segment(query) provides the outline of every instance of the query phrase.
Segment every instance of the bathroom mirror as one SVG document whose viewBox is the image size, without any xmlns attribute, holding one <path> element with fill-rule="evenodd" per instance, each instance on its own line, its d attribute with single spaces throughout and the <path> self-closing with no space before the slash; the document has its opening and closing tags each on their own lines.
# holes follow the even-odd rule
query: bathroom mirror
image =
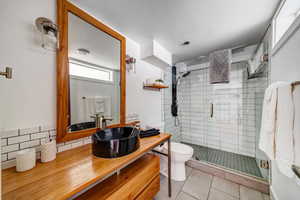
<svg viewBox="0 0 300 200">
<path fill-rule="evenodd" d="M 120 87 L 119 83 L 120 79 L 120 41 L 116 39 L 86 22 L 70 12 L 68 14 L 68 38 L 69 80 L 70 116 L 70 122 L 69 131 L 77 131 L 96 127 L 95 121 L 96 115 L 101 116 L 108 120 L 107 125 L 120 123 L 119 115 L 120 101 Z"/>
<path fill-rule="evenodd" d="M 125 38 L 87 13 L 66 0 L 58 1 L 59 46 L 57 57 L 57 142 L 63 142 L 88 136 L 100 129 L 102 124 L 97 123 L 100 117 L 106 118 L 106 126 L 112 126 L 125 124 Z"/>
</svg>

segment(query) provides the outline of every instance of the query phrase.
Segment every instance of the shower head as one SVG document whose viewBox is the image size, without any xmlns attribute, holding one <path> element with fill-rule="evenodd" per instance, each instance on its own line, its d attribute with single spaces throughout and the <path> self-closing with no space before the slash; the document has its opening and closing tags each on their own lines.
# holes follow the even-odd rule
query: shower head
<svg viewBox="0 0 300 200">
<path fill-rule="evenodd" d="M 192 72 L 188 71 L 186 73 L 182 75 L 183 78 L 187 76 Z"/>
<path fill-rule="evenodd" d="M 192 72 L 188 71 L 187 72 L 179 74 L 178 78 L 177 76 L 176 84 L 179 85 L 180 84 L 180 80 L 183 78 L 184 78 L 190 74 Z"/>
<path fill-rule="evenodd" d="M 184 78 L 190 74 L 190 72 L 188 70 L 187 65 L 183 62 L 178 62 L 180 63 L 176 63 L 175 66 L 177 69 L 177 73 L 178 71 L 176 78 L 176 85 L 179 85 L 180 84 L 180 80 L 183 78 Z"/>
</svg>

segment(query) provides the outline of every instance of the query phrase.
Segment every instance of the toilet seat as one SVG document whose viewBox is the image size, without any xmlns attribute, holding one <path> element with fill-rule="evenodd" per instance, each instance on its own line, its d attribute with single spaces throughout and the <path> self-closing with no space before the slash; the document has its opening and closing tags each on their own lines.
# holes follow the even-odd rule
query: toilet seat
<svg viewBox="0 0 300 200">
<path fill-rule="evenodd" d="M 171 152 L 172 152 L 185 155 L 193 154 L 193 148 L 187 145 L 181 143 L 171 142 Z M 166 150 L 168 150 L 168 146 L 166 145 L 164 146 Z"/>
</svg>

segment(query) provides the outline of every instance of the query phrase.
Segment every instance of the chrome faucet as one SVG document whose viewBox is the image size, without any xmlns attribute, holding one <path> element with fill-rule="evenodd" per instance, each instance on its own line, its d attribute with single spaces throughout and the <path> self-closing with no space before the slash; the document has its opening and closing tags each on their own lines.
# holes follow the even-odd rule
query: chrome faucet
<svg viewBox="0 0 300 200">
<path fill-rule="evenodd" d="M 91 116 L 91 118 L 95 119 L 96 128 L 98 128 L 103 129 L 107 127 L 107 121 L 111 121 L 114 119 L 112 118 L 106 118 L 102 115 L 98 114 L 95 114 L 95 116 Z"/>
<path fill-rule="evenodd" d="M 99 125 L 100 127 L 98 128 L 103 129 L 107 127 L 107 121 L 111 121 L 114 119 L 112 118 L 106 118 L 103 116 L 100 117 L 100 121 Z"/>
</svg>

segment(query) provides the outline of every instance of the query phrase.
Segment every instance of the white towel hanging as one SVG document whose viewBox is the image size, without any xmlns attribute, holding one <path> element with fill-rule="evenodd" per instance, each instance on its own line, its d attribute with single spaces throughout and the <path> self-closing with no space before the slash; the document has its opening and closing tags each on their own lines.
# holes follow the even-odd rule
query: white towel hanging
<svg viewBox="0 0 300 200">
<path fill-rule="evenodd" d="M 259 147 L 268 157 L 271 161 L 275 159 L 275 142 L 276 120 L 276 106 L 277 108 L 278 87 L 279 87 L 286 84 L 285 82 L 277 82 L 272 84 L 266 89 L 263 104 L 262 118 L 260 134 Z"/>
<path fill-rule="evenodd" d="M 93 116 L 96 114 L 100 114 L 105 116 L 106 117 L 112 117 L 111 115 L 112 111 L 111 104 L 111 97 L 109 96 L 93 96 L 91 97 L 87 97 L 83 98 L 84 104 L 84 117 L 85 121 L 91 121 L 91 116 Z"/>
<path fill-rule="evenodd" d="M 83 114 L 83 121 L 87 122 L 88 121 L 92 121 L 91 116 L 94 116 L 95 114 L 95 98 L 93 97 L 87 97 L 83 98 L 83 107 L 84 105 Z"/>
<path fill-rule="evenodd" d="M 276 112 L 277 110 L 276 135 L 276 156 L 275 158 L 279 169 L 282 173 L 290 178 L 294 176 L 294 173 L 291 168 L 294 160 L 293 130 L 294 114 L 294 105 L 293 100 L 292 87 L 290 83 L 282 86 L 278 88 L 278 98 L 277 107 Z"/>
<path fill-rule="evenodd" d="M 292 164 L 300 165 L 300 124 L 296 122 L 300 120 L 300 87 L 293 87 L 291 83 L 285 82 L 277 82 L 269 86 L 265 93 L 265 95 L 263 107 L 262 122 L 259 145 L 260 149 L 266 153 L 270 160 L 275 160 L 281 173 L 291 178 L 295 176 L 291 168 Z"/>
<path fill-rule="evenodd" d="M 97 97 L 99 96 L 95 97 L 94 96 L 95 102 L 94 101 L 95 105 L 95 111 L 94 109 L 95 114 L 103 114 L 104 116 L 106 103 L 105 100 L 105 98 L 101 97 Z"/>
</svg>

